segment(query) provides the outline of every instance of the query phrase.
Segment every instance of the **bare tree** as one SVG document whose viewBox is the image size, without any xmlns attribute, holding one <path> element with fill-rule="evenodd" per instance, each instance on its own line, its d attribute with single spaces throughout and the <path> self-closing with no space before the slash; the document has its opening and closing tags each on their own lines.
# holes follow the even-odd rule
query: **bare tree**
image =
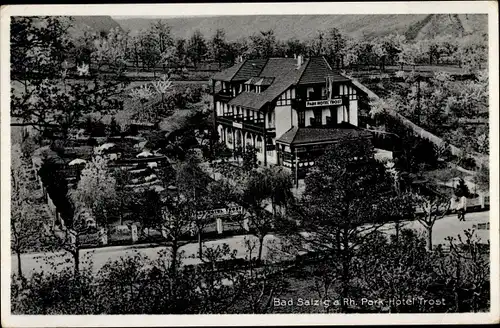
<svg viewBox="0 0 500 328">
<path fill-rule="evenodd" d="M 416 219 L 423 225 L 427 232 L 427 247 L 430 252 L 432 249 L 432 232 L 435 222 L 445 216 L 449 209 L 451 204 L 449 196 L 443 195 L 431 189 L 426 193 L 414 193 L 414 201 L 417 207 Z"/>
</svg>

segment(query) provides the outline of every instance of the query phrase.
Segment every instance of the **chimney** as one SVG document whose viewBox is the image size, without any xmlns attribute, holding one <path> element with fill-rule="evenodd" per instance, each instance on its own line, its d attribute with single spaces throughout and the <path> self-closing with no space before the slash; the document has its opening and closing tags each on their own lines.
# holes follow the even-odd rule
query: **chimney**
<svg viewBox="0 0 500 328">
<path fill-rule="evenodd" d="M 303 58 L 302 55 L 298 55 L 297 58 L 297 68 L 298 70 L 301 66 L 303 62 Z"/>
</svg>

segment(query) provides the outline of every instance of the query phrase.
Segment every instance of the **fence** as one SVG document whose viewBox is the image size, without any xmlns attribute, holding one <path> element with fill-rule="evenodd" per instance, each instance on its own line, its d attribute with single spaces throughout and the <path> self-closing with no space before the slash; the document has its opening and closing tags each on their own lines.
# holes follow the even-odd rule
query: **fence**
<svg viewBox="0 0 500 328">
<path fill-rule="evenodd" d="M 138 239 L 137 226 L 133 225 L 129 227 L 125 225 L 121 225 L 110 228 L 108 234 L 108 239 L 109 243 L 114 244 L 131 243 L 135 243 Z"/>
</svg>

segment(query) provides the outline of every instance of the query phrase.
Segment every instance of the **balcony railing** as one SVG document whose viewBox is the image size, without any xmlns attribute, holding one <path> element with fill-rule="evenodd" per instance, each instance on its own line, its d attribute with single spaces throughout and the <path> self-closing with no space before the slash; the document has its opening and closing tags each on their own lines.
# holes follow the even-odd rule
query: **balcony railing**
<svg viewBox="0 0 500 328">
<path fill-rule="evenodd" d="M 235 126 L 241 125 L 241 128 L 248 128 L 261 131 L 265 128 L 265 123 L 264 118 L 253 118 L 245 117 L 241 114 L 233 114 L 228 113 L 217 117 L 220 121 Z M 267 129 L 274 129 L 274 125 L 272 128 L 270 127 Z"/>
<path fill-rule="evenodd" d="M 227 102 L 234 98 L 232 92 L 228 90 L 222 90 L 217 93 L 215 93 L 214 98 L 216 101 L 220 101 Z"/>
</svg>

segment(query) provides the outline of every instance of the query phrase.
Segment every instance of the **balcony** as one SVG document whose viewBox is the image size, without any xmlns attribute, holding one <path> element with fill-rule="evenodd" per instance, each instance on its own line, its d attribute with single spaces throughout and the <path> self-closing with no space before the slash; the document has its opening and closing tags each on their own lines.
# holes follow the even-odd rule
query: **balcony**
<svg viewBox="0 0 500 328">
<path fill-rule="evenodd" d="M 230 90 L 222 90 L 214 94 L 214 99 L 215 101 L 228 102 L 232 99 L 234 98 L 234 97 Z"/>
<path fill-rule="evenodd" d="M 265 129 L 265 125 L 264 118 L 247 118 L 240 114 L 233 114 L 227 113 L 222 116 L 217 116 L 217 120 L 222 123 L 228 125 L 238 128 L 252 131 L 262 133 Z"/>
</svg>

